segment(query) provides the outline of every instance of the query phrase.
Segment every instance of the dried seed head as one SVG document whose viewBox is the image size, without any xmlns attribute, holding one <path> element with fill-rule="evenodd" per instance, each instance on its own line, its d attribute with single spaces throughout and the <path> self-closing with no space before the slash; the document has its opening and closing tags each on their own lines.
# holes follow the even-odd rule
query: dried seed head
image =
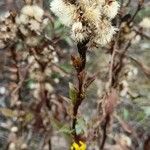
<svg viewBox="0 0 150 150">
<path fill-rule="evenodd" d="M 77 42 L 81 42 L 87 39 L 88 39 L 90 44 L 88 45 L 94 45 L 103 46 L 110 42 L 112 38 L 116 31 L 116 28 L 111 25 L 111 19 L 113 19 L 116 15 L 120 6 L 116 0 L 109 1 L 111 0 L 78 0 L 73 2 L 68 0 L 53 0 L 51 3 L 51 9 L 54 14 L 59 17 L 60 21 L 65 25 L 71 28 L 71 37 Z"/>
<path fill-rule="evenodd" d="M 97 36 L 95 36 L 94 41 L 96 43 L 99 45 L 105 46 L 106 44 L 110 42 L 113 36 L 116 32 L 117 29 L 111 25 L 111 24 L 108 20 L 104 19 L 105 20 L 101 20 L 99 23 L 99 27 L 97 31 Z"/>
<path fill-rule="evenodd" d="M 41 21 L 42 18 L 44 13 L 43 8 L 42 10 L 39 6 L 35 5 L 26 5 L 22 8 L 21 13 L 23 14 L 30 17 L 34 17 L 36 20 Z"/>
<path fill-rule="evenodd" d="M 42 9 L 38 6 L 37 5 L 33 5 L 32 7 L 34 15 L 34 18 L 39 21 L 41 21 L 43 17 L 44 13 L 43 9 Z"/>
<path fill-rule="evenodd" d="M 102 9 L 104 15 L 107 15 L 105 16 L 111 19 L 115 18 L 115 17 L 117 14 L 120 6 L 117 1 L 111 1 L 111 3 L 109 2 L 103 7 L 103 11 Z"/>
<path fill-rule="evenodd" d="M 30 5 L 26 5 L 22 8 L 21 12 L 22 14 L 32 17 L 34 16 L 34 12 L 32 6 Z"/>
<path fill-rule="evenodd" d="M 145 28 L 150 29 L 150 17 L 145 17 L 140 23 L 139 25 L 143 28 Z"/>
<path fill-rule="evenodd" d="M 84 40 L 86 40 L 84 39 L 88 36 L 87 35 L 82 24 L 82 22 L 76 22 L 72 25 L 72 29 L 71 36 L 75 41 L 80 42 Z"/>
<path fill-rule="evenodd" d="M 62 0 L 53 0 L 50 5 L 51 9 L 52 12 L 58 17 L 59 17 L 60 20 L 64 25 L 69 26 L 73 24 L 74 20 L 74 16 L 76 12 L 76 7 L 73 5 L 66 3 Z"/>
<path fill-rule="evenodd" d="M 86 6 L 84 9 L 84 17 L 92 23 L 94 24 L 97 23 L 98 19 L 99 21 L 101 17 L 101 14 L 100 9 L 95 5 L 91 5 L 93 6 Z"/>
<path fill-rule="evenodd" d="M 14 126 L 11 128 L 11 132 L 15 132 L 14 133 L 18 132 L 18 127 Z"/>
</svg>

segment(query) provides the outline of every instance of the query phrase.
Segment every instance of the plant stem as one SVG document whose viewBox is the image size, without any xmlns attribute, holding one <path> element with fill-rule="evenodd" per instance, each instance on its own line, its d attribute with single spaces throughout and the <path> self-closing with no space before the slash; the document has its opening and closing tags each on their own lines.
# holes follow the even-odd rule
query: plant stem
<svg viewBox="0 0 150 150">
<path fill-rule="evenodd" d="M 78 43 L 77 46 L 79 55 L 81 60 L 81 65 L 80 63 L 79 69 L 76 69 L 77 73 L 78 85 L 78 90 L 76 104 L 74 106 L 73 111 L 73 115 L 72 128 L 74 131 L 73 136 L 74 134 L 74 140 L 77 142 L 79 142 L 79 140 L 77 136 L 75 128 L 77 121 L 77 116 L 79 107 L 84 99 L 84 95 L 83 82 L 84 79 L 82 77 L 83 70 L 85 69 L 86 63 L 86 55 L 87 49 L 86 45 L 88 41 L 84 41 L 86 42 Z"/>
</svg>

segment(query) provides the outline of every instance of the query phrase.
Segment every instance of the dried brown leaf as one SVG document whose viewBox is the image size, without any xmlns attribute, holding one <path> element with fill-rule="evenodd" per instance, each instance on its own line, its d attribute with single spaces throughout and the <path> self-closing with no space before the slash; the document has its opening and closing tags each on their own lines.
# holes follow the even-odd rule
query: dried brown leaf
<svg viewBox="0 0 150 150">
<path fill-rule="evenodd" d="M 97 74 L 89 77 L 87 77 L 87 78 L 85 82 L 85 83 L 84 87 L 87 88 L 89 87 L 96 78 Z"/>
<path fill-rule="evenodd" d="M 105 101 L 105 113 L 109 115 L 114 112 L 114 110 L 117 104 L 118 98 L 118 97 L 117 93 L 115 89 L 111 89 L 111 92 L 106 96 Z"/>
</svg>

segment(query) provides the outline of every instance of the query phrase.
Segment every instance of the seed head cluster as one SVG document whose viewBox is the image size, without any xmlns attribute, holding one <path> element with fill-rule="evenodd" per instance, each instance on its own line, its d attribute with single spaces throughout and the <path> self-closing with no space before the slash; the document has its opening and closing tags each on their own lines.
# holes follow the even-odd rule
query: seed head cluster
<svg viewBox="0 0 150 150">
<path fill-rule="evenodd" d="M 116 27 L 112 26 L 111 21 L 111 20 L 115 18 L 119 9 L 119 3 L 115 0 L 53 0 L 50 5 L 51 9 L 51 10 L 60 20 L 64 25 L 70 27 L 71 29 L 71 37 L 77 42 L 84 42 L 82 41 L 87 40 L 89 41 L 88 45 L 91 47 L 105 46 L 106 44 L 110 42 L 117 29 Z"/>
</svg>

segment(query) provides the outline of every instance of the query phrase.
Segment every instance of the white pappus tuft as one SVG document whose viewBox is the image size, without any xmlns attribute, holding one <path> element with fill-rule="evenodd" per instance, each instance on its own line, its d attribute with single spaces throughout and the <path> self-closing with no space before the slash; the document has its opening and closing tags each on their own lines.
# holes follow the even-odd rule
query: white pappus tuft
<svg viewBox="0 0 150 150">
<path fill-rule="evenodd" d="M 58 17 L 59 17 L 60 20 L 64 25 L 69 26 L 73 24 L 74 20 L 74 16 L 76 13 L 76 7 L 73 5 L 65 3 L 63 0 L 53 0 L 50 5 L 51 11 Z"/>
<path fill-rule="evenodd" d="M 71 37 L 77 42 L 81 42 L 85 40 L 86 39 L 90 40 L 89 41 L 88 45 L 103 46 L 110 42 L 114 35 L 116 31 L 116 28 L 111 25 L 111 20 L 116 16 L 119 9 L 119 3 L 115 0 L 109 1 L 111 0 L 105 1 L 107 0 L 78 0 L 74 1 L 64 0 L 53 0 L 50 5 L 51 6 L 51 10 L 60 20 L 63 24 L 71 28 Z"/>
<path fill-rule="evenodd" d="M 22 14 L 30 17 L 34 17 L 36 20 L 41 21 L 42 17 L 43 17 L 44 13 L 43 9 L 36 5 L 26 5 L 22 8 L 21 12 Z"/>
<path fill-rule="evenodd" d="M 82 22 L 76 22 L 72 25 L 71 36 L 74 40 L 78 42 L 82 42 L 84 39 L 85 41 L 85 39 L 87 36 L 86 32 L 84 30 L 84 26 L 83 28 Z"/>
<path fill-rule="evenodd" d="M 111 3 L 105 5 L 103 8 L 103 11 L 102 9 L 104 16 L 105 14 L 108 18 L 112 19 L 115 18 L 115 17 L 117 14 L 120 7 L 119 3 L 117 1 L 114 1 L 110 2 Z"/>
</svg>

